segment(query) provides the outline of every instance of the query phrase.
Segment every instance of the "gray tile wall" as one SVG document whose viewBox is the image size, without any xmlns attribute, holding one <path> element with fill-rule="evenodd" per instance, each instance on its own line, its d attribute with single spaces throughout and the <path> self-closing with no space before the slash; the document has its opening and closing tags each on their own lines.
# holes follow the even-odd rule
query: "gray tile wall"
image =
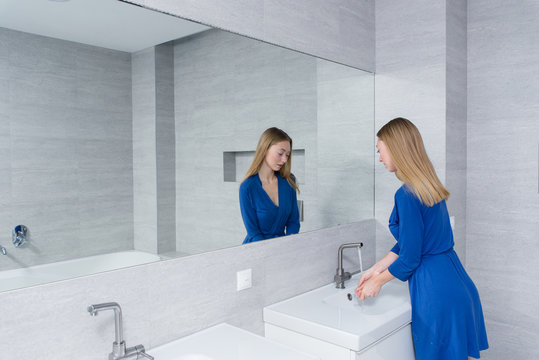
<svg viewBox="0 0 539 360">
<path fill-rule="evenodd" d="M 1 259 L 0 269 L 5 269 L 133 248 L 133 198 L 131 116 L 131 59 L 129 54 L 0 28 L 0 228 L 3 234 L 0 243 L 8 249 L 8 256 Z M 17 224 L 24 224 L 30 229 L 31 241 L 25 249 L 17 249 L 9 244 L 11 231 Z"/>
<path fill-rule="evenodd" d="M 467 219 L 467 267 L 481 292 L 491 349 L 485 353 L 485 359 L 539 359 L 539 311 L 537 306 L 539 294 L 539 270 L 536 252 L 539 229 L 538 165 L 537 150 L 539 138 L 539 35 L 539 3 L 535 1 L 510 2 L 499 0 L 476 0 L 468 2 L 468 60 Z"/>
<path fill-rule="evenodd" d="M 332 282 L 336 267 L 338 246 L 342 243 L 364 241 L 363 256 L 365 266 L 371 266 L 374 260 L 374 220 L 367 221 L 233 248 L 94 275 L 31 288 L 0 293 L 2 308 L 2 319 L 0 325 L 2 360 L 20 360 L 50 358 L 64 359 L 97 360 L 105 358 L 110 351 L 114 336 L 114 317 L 111 311 L 92 318 L 86 309 L 89 304 L 113 301 L 120 302 L 123 311 L 124 337 L 128 346 L 142 343 L 148 349 L 221 322 L 225 322 L 263 335 L 262 307 Z M 252 288 L 236 292 L 236 271 L 252 268 Z M 357 251 L 344 252 L 345 269 L 352 271 L 358 269 Z"/>
<path fill-rule="evenodd" d="M 466 112 L 467 108 L 467 31 L 467 0 L 462 0 L 446 1 L 446 140 L 446 185 L 451 194 L 447 203 L 449 212 L 454 218 L 454 229 L 455 248 L 462 262 L 466 262 L 466 186 L 467 128 L 466 124 L 467 120 Z"/>
<path fill-rule="evenodd" d="M 445 2 L 424 0 L 409 2 L 394 0 L 376 0 L 376 88 L 375 92 L 376 104 L 376 120 L 375 133 L 386 123 L 396 117 L 406 117 L 416 125 L 421 133 L 428 154 L 441 181 L 444 182 L 446 177 L 446 70 L 446 9 Z M 393 206 L 394 194 L 401 184 L 394 174 L 387 171 L 376 154 L 375 180 L 375 216 L 379 223 L 377 234 L 377 259 L 385 256 L 395 242 L 387 228 L 388 220 Z"/>
</svg>

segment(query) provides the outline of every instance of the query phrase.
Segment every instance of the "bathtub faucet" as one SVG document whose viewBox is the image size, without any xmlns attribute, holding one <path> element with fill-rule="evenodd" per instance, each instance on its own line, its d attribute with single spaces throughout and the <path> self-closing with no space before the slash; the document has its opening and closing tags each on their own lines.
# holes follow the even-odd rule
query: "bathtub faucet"
<svg viewBox="0 0 539 360">
<path fill-rule="evenodd" d="M 0 246 L 0 251 L 3 255 L 7 255 L 7 250 L 2 246 Z"/>
<path fill-rule="evenodd" d="M 123 336 L 122 312 L 119 304 L 115 302 L 108 302 L 110 303 L 105 303 L 90 305 L 87 309 L 91 316 L 96 316 L 100 311 L 107 310 L 113 310 L 115 315 L 115 340 L 113 344 L 113 349 L 109 356 L 109 360 L 140 359 L 146 358 L 147 359 L 153 360 L 154 358 L 145 352 L 145 349 L 143 345 L 138 345 L 128 348 L 126 346 Z"/>
<path fill-rule="evenodd" d="M 363 243 L 359 243 L 353 243 L 343 244 L 339 247 L 338 252 L 338 267 L 335 274 L 334 279 L 337 288 L 341 289 L 345 288 L 344 282 L 352 277 L 350 272 L 344 272 L 343 265 L 343 257 L 342 253 L 345 248 L 356 248 L 360 249 L 363 245 Z"/>
</svg>

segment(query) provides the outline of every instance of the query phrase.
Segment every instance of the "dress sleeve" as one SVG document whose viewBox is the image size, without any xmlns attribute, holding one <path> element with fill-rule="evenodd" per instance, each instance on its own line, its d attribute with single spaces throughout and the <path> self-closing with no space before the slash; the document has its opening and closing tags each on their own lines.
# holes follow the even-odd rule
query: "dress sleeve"
<svg viewBox="0 0 539 360">
<path fill-rule="evenodd" d="M 414 272 L 421 262 L 424 229 L 424 225 L 421 210 L 421 203 L 412 193 L 403 192 L 395 196 L 395 201 L 398 213 L 399 221 L 399 237 L 397 246 L 400 247 L 399 256 L 388 269 L 391 274 L 402 281 L 406 281 Z"/>
<path fill-rule="evenodd" d="M 296 234 L 299 233 L 300 226 L 299 213 L 298 205 L 297 200 L 297 194 L 294 188 L 291 189 L 293 194 L 291 197 L 292 205 L 291 203 L 292 210 L 290 215 L 288 218 L 286 225 L 286 235 Z"/>
<path fill-rule="evenodd" d="M 241 213 L 242 217 L 247 233 L 247 242 L 259 241 L 265 239 L 261 231 L 256 214 L 255 200 L 254 200 L 247 184 L 243 183 L 240 187 L 239 196 Z"/>
</svg>

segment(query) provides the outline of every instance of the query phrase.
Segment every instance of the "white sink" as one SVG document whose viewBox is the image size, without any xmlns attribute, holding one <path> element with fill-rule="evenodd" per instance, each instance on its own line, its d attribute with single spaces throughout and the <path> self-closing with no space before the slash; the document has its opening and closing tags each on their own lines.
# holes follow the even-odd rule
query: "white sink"
<svg viewBox="0 0 539 360">
<path fill-rule="evenodd" d="M 318 358 L 302 353 L 296 350 L 269 340 L 245 330 L 232 326 L 228 324 L 222 323 L 169 343 L 147 350 L 147 353 L 151 355 L 157 360 L 271 360 L 317 360 Z"/>
<path fill-rule="evenodd" d="M 385 337 L 389 334 L 411 322 L 411 309 L 408 288 L 407 284 L 395 279 L 384 285 L 377 297 L 360 302 L 354 292 L 360 277 L 360 273 L 345 283 L 346 289 L 336 289 L 334 283 L 314 290 L 264 308 L 264 322 L 270 324 L 355 351 L 359 351 Z"/>
</svg>

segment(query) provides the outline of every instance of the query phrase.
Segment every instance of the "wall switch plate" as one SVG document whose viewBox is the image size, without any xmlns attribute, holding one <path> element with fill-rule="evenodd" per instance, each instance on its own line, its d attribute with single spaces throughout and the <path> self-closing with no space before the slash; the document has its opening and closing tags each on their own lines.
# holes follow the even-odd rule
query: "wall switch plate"
<svg viewBox="0 0 539 360">
<path fill-rule="evenodd" d="M 247 289 L 252 287 L 252 270 L 250 269 L 245 269 L 247 270 L 238 271 L 237 274 L 237 291 L 239 291 Z"/>
<path fill-rule="evenodd" d="M 450 216 L 450 225 L 453 231 L 454 231 L 455 227 L 455 216 Z"/>
</svg>

